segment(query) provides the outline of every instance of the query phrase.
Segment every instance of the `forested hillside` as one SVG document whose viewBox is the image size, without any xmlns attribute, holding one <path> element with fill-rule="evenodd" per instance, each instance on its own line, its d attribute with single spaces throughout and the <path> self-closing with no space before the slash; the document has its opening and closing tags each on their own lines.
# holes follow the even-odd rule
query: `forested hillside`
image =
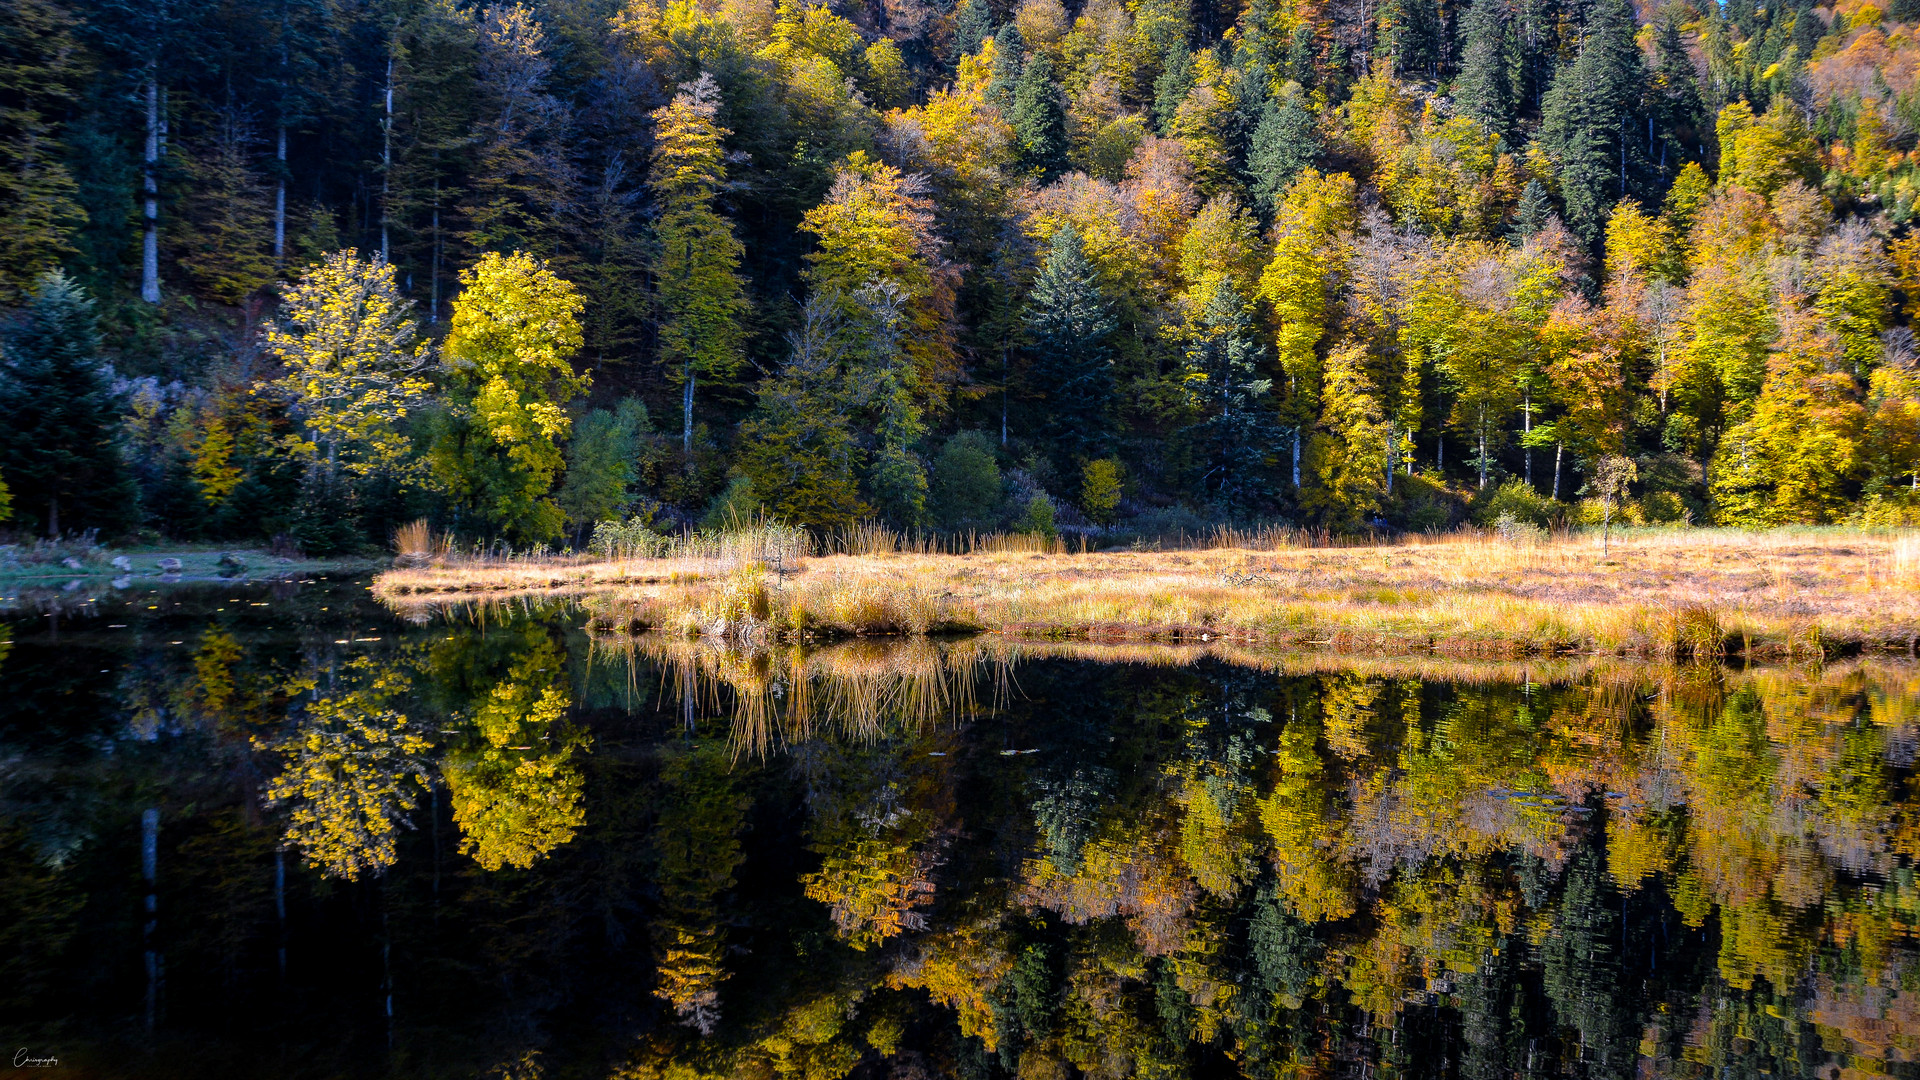
<svg viewBox="0 0 1920 1080">
<path fill-rule="evenodd" d="M 465 8 L 444 0 L 6 0 L 0 25 L 0 302 L 9 308 L 0 385 L 0 470 L 18 531 L 216 540 L 281 538 L 312 553 L 353 549 L 421 516 L 464 537 L 577 543 L 600 521 L 638 519 L 660 531 L 759 511 L 823 530 L 863 519 L 940 530 L 1108 528 L 1147 535 L 1262 520 L 1350 530 L 1443 528 L 1467 518 L 1580 523 L 1624 483 L 1629 520 L 1734 524 L 1911 523 L 1920 509 L 1920 354 L 1906 325 L 1920 301 L 1920 237 L 1909 233 L 1920 169 L 1920 6 L 1634 8 L 1625 0 L 1103 0 L 943 1 L 571 0 Z"/>
</svg>

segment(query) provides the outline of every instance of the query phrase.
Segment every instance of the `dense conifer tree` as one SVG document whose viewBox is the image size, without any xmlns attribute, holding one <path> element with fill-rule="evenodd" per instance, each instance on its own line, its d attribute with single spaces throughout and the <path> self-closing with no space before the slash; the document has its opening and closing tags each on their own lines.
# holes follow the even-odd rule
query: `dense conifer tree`
<svg viewBox="0 0 1920 1080">
<path fill-rule="evenodd" d="M 1515 66 L 1511 22 L 1505 0 L 1477 0 L 1469 9 L 1462 23 L 1462 49 L 1461 70 L 1454 89 L 1456 112 L 1473 117 L 1493 132 L 1505 135 L 1511 130 L 1515 114 L 1515 98 L 1512 75 Z"/>
<path fill-rule="evenodd" d="M 1102 295 L 1094 268 L 1087 258 L 1079 232 L 1069 223 L 1055 233 L 1044 263 L 1029 296 L 1026 322 L 1033 339 L 1028 380 L 1037 415 L 1036 432 L 1049 449 L 1057 472 L 1063 476 L 1076 475 L 1081 462 L 1101 457 L 1108 451 L 1114 388 L 1110 339 L 1117 327 L 1110 305 Z"/>
<path fill-rule="evenodd" d="M 1066 126 L 1060 91 L 1053 78 L 1053 64 L 1045 53 L 1036 51 L 1028 57 L 1014 91 L 1010 121 L 1018 145 L 1021 164 L 1025 171 L 1049 180 L 1065 166 L 1067 149 Z"/>
<path fill-rule="evenodd" d="M 954 60 L 976 54 L 984 42 L 993 35 L 991 10 L 984 0 L 965 0 L 956 13 L 953 34 Z"/>
<path fill-rule="evenodd" d="M 1646 170 L 1645 142 L 1636 137 L 1644 72 L 1631 9 L 1623 0 L 1599 0 L 1591 13 L 1577 59 L 1560 72 L 1545 100 L 1540 145 L 1559 168 L 1567 225 L 1585 242 L 1597 242 L 1613 204 L 1637 187 Z"/>
<path fill-rule="evenodd" d="M 990 79 L 985 90 L 986 100 L 1000 110 L 1003 115 L 1011 115 L 1016 87 L 1024 68 L 1026 49 L 1020 31 L 1016 25 L 1008 23 L 993 36 L 995 45 Z"/>
<path fill-rule="evenodd" d="M 1683 38 L 1678 15 L 1669 10 L 1662 18 L 1655 39 L 1656 60 L 1649 87 L 1649 111 L 1652 122 L 1648 155 L 1657 172 L 1669 175 L 1678 171 L 1684 161 L 1696 160 L 1704 156 L 1703 131 L 1708 119 L 1700 91 L 1697 74 Z"/>
<path fill-rule="evenodd" d="M 1248 304 L 1228 278 L 1220 277 L 1206 297 L 1186 349 L 1186 379 L 1200 416 L 1190 430 L 1204 459 L 1202 487 L 1217 497 L 1228 514 L 1247 512 L 1264 490 L 1259 473 L 1271 436 L 1271 379 L 1261 377 L 1263 355 Z"/>
<path fill-rule="evenodd" d="M 1192 88 L 1195 80 L 1195 65 L 1193 52 L 1181 41 L 1169 48 L 1164 57 L 1160 71 L 1153 84 L 1153 113 L 1158 128 L 1163 135 L 1171 133 L 1176 113 Z"/>
<path fill-rule="evenodd" d="M 1446 26 L 1436 0 L 1390 0 L 1385 17 L 1388 27 L 1386 45 L 1396 73 L 1409 78 L 1435 78 L 1451 52 L 1446 36 Z"/>
<path fill-rule="evenodd" d="M 1253 204 L 1263 218 L 1272 218 L 1285 194 L 1298 175 L 1318 157 L 1321 145 L 1315 135 L 1313 117 L 1299 93 L 1290 93 L 1264 104 L 1258 125 L 1252 131 L 1246 162 L 1247 188 Z"/>
<path fill-rule="evenodd" d="M 135 497 L 119 443 L 119 410 L 100 359 L 93 301 L 65 274 L 53 271 L 42 276 L 15 324 L 0 339 L 0 418 L 0 472 L 10 484 L 16 521 L 52 536 L 96 528 L 111 532 L 130 523 Z"/>
</svg>

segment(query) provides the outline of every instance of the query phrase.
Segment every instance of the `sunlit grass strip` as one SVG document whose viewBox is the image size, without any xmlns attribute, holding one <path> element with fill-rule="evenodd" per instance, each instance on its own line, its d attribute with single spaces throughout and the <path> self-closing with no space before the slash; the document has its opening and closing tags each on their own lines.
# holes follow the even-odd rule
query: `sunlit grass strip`
<svg viewBox="0 0 1920 1080">
<path fill-rule="evenodd" d="M 601 629 L 655 629 L 683 636 L 791 640 L 987 631 L 1006 637 L 1157 641 L 1227 640 L 1343 651 L 1507 656 L 1606 651 L 1658 657 L 1793 656 L 1878 647 L 1909 647 L 1920 633 L 1920 544 L 1910 532 L 1827 529 L 1755 533 L 1732 530 L 1634 531 L 1619 535 L 1604 558 L 1597 537 L 1582 535 L 1516 543 L 1477 533 L 1368 546 L 1239 548 L 1211 546 L 1172 551 L 926 553 L 900 550 L 807 556 L 777 565 L 736 556 L 729 565 L 662 558 L 436 567 L 383 574 L 376 590 L 397 608 L 489 595 L 581 595 Z"/>
</svg>

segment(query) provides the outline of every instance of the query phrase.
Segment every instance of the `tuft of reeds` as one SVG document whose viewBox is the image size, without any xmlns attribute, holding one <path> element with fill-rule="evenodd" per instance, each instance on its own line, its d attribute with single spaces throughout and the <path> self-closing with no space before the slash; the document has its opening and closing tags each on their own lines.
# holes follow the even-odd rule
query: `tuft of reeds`
<svg viewBox="0 0 1920 1080">
<path fill-rule="evenodd" d="M 393 545 L 397 556 L 395 565 L 403 567 L 421 567 L 429 564 L 436 552 L 436 543 L 427 519 L 420 519 L 396 528 L 393 537 Z"/>
<path fill-rule="evenodd" d="M 1681 604 L 1665 608 L 1664 647 L 1659 651 L 1668 659 L 1698 663 L 1717 663 L 1725 654 L 1728 635 L 1717 609 L 1707 604 Z"/>
</svg>

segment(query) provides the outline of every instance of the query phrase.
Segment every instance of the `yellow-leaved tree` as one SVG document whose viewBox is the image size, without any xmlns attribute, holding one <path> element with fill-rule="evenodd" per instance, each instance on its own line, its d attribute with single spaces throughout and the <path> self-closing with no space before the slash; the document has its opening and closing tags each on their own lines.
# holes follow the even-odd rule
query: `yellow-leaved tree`
<svg viewBox="0 0 1920 1080">
<path fill-rule="evenodd" d="M 1847 486 L 1859 469 L 1860 446 L 1869 419 L 1851 375 L 1844 371 L 1844 347 L 1838 337 L 1804 315 L 1792 313 L 1784 322 L 1780 343 L 1769 357 L 1766 383 L 1747 416 L 1723 435 L 1712 463 L 1710 483 L 1717 523 L 1744 526 L 1831 523 L 1844 515 L 1849 494 Z"/>
<path fill-rule="evenodd" d="M 655 274 L 659 317 L 658 332 L 659 354 L 669 379 L 679 382 L 683 394 L 683 451 L 691 455 L 696 384 L 702 378 L 722 381 L 735 375 L 743 360 L 742 319 L 748 308 L 738 268 L 743 252 L 729 221 L 715 210 L 714 197 L 726 178 L 722 141 L 729 132 L 716 122 L 721 92 L 713 75 L 703 72 L 697 80 L 682 87 L 670 104 L 654 111 L 655 146 L 650 179 L 661 213 L 655 230 L 660 250 Z"/>
<path fill-rule="evenodd" d="M 1309 167 L 1290 186 L 1275 216 L 1273 257 L 1259 281 L 1260 296 L 1270 304 L 1276 325 L 1276 353 L 1287 384 L 1281 415 L 1291 434 L 1293 487 L 1301 487 L 1300 465 L 1304 436 L 1318 415 L 1322 368 L 1319 349 L 1330 322 L 1331 277 L 1346 258 L 1355 217 L 1353 179 L 1345 173 L 1323 175 Z"/>
<path fill-rule="evenodd" d="M 531 256 L 518 252 L 507 256 L 490 252 L 460 276 L 464 292 L 454 301 L 450 331 L 443 348 L 456 402 L 435 441 L 431 464 L 458 510 L 521 540 L 546 540 L 559 534 L 566 517 L 550 495 L 564 462 L 558 443 L 568 435 L 572 422 L 563 407 L 589 387 L 589 375 L 574 372 L 570 361 L 583 342 L 578 316 L 584 305 L 574 287 Z"/>
<path fill-rule="evenodd" d="M 405 420 L 429 395 L 430 346 L 415 340 L 417 329 L 411 314 L 412 303 L 401 294 L 392 265 L 379 256 L 363 261 L 352 248 L 330 254 L 282 291 L 282 317 L 266 327 L 266 345 L 282 362 L 284 375 L 256 392 L 282 400 L 298 426 L 283 445 L 299 459 L 318 465 L 330 480 L 344 474 L 358 479 L 380 474 L 412 476 L 415 472 Z"/>
<path fill-rule="evenodd" d="M 817 237 L 819 246 L 808 254 L 804 277 L 815 294 L 829 301 L 851 320 L 865 319 L 869 312 L 857 295 L 868 286 L 889 284 L 898 290 L 904 333 L 903 354 L 911 360 L 911 371 L 901 374 L 917 406 L 938 411 L 955 376 L 952 319 L 959 274 L 943 256 L 941 240 L 934 229 L 934 208 L 922 178 L 906 175 L 857 151 L 840 168 L 824 201 L 807 212 L 800 229 Z"/>
</svg>

